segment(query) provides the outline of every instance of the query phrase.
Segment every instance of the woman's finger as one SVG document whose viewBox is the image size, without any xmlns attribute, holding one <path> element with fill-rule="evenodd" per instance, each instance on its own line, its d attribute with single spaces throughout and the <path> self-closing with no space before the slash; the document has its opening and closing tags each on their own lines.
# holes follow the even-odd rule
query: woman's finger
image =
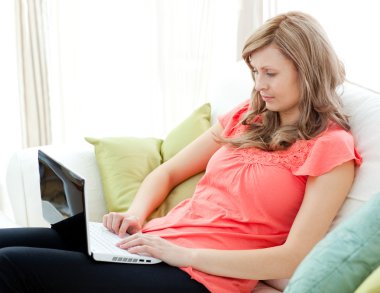
<svg viewBox="0 0 380 293">
<path fill-rule="evenodd" d="M 127 233 L 128 228 L 130 227 L 131 223 L 130 219 L 126 218 L 124 218 L 121 222 L 118 233 L 119 237 L 125 237 L 125 236 Z"/>
<path fill-rule="evenodd" d="M 107 229 L 111 230 L 112 220 L 112 213 L 111 215 L 110 213 L 106 215 L 105 218 L 106 223 L 105 225 Z"/>
<path fill-rule="evenodd" d="M 141 246 L 145 245 L 146 246 L 154 246 L 158 244 L 154 242 L 154 238 L 153 238 L 150 236 L 144 235 L 141 233 L 137 233 L 129 237 L 125 238 L 117 244 L 117 246 L 123 249 L 129 249 L 133 247 Z"/>
<path fill-rule="evenodd" d="M 118 246 L 124 249 L 137 245 L 141 245 L 143 240 L 142 239 L 142 233 L 137 233 L 135 234 L 134 234 L 125 238 L 124 239 L 117 243 L 117 247 Z"/>
<path fill-rule="evenodd" d="M 130 239 L 127 241 L 124 240 L 120 242 L 118 246 L 122 249 L 128 250 L 128 252 L 137 254 L 142 255 L 150 256 L 154 256 L 154 252 L 156 249 L 156 244 L 152 238 L 150 237 L 146 237 L 139 233 L 141 235 L 137 235 L 132 239 Z"/>
<path fill-rule="evenodd" d="M 103 214 L 102 222 L 104 227 L 107 228 L 107 216 L 108 216 L 106 213 L 104 216 Z"/>
<path fill-rule="evenodd" d="M 112 231 L 116 234 L 119 234 L 120 227 L 122 219 L 121 215 L 116 213 L 113 213 L 112 216 L 112 223 L 111 227 Z"/>
<path fill-rule="evenodd" d="M 151 246 L 145 245 L 141 245 L 139 246 L 135 246 L 128 249 L 128 252 L 135 254 L 147 256 L 156 257 L 154 253 L 155 248 Z"/>
</svg>

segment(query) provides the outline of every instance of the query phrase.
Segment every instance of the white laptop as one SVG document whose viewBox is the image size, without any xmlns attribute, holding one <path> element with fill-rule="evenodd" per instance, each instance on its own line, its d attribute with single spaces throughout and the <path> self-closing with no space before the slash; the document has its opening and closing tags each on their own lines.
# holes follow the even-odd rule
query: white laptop
<svg viewBox="0 0 380 293">
<path fill-rule="evenodd" d="M 76 217 L 85 221 L 87 245 L 88 254 L 94 259 L 98 261 L 137 264 L 153 264 L 161 262 L 161 260 L 151 257 L 134 254 L 132 254 L 125 250 L 118 248 L 115 244 L 120 241 L 119 237 L 105 228 L 102 223 L 93 222 L 89 221 L 87 217 L 88 213 L 85 196 L 85 182 L 84 178 L 73 172 L 58 162 L 42 151 L 38 150 L 38 157 L 40 180 L 42 209 L 45 220 L 51 224 L 55 224 L 68 219 L 71 217 Z"/>
</svg>

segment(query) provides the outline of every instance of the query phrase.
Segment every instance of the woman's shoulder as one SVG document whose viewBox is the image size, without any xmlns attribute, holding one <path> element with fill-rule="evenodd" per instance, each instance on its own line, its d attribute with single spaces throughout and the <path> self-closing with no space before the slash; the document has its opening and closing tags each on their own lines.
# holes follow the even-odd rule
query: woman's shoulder
<svg viewBox="0 0 380 293">
<path fill-rule="evenodd" d="M 250 105 L 250 101 L 251 100 L 247 99 L 226 113 L 219 116 L 218 119 L 219 123 L 220 123 L 224 130 L 223 134 L 226 136 L 231 136 L 232 134 L 236 134 L 237 131 L 240 125 L 240 122 L 249 109 Z"/>
<path fill-rule="evenodd" d="M 321 133 L 313 139 L 317 142 L 324 143 L 328 143 L 328 142 L 332 143 L 340 141 L 345 141 L 353 145 L 354 143 L 354 139 L 352 133 L 344 128 L 338 124 L 334 122 L 330 122 L 326 130 Z"/>
<path fill-rule="evenodd" d="M 353 159 L 357 165 L 361 165 L 361 157 L 356 149 L 354 139 L 351 133 L 335 123 L 330 123 L 327 129 L 311 140 L 299 141 L 295 144 L 295 149 L 303 148 L 306 154 L 304 163 L 297 168 L 294 173 L 298 175 L 320 175 L 330 170 L 334 167 L 346 161 Z"/>
</svg>

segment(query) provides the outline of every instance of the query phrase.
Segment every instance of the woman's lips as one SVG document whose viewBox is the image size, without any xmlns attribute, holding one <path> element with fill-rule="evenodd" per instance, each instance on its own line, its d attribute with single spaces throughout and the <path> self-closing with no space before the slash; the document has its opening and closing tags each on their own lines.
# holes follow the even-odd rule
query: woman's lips
<svg viewBox="0 0 380 293">
<path fill-rule="evenodd" d="M 273 100 L 275 98 L 270 96 L 261 95 L 262 99 L 266 102 L 269 102 Z"/>
</svg>

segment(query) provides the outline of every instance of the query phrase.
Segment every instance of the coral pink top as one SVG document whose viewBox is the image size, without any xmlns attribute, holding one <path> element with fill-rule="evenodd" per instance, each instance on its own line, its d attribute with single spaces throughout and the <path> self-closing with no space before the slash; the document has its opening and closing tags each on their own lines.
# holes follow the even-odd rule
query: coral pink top
<svg viewBox="0 0 380 293">
<path fill-rule="evenodd" d="M 207 166 L 205 174 L 197 185 L 193 197 L 182 202 L 164 217 L 151 220 L 144 227 L 143 232 L 160 236 L 184 247 L 199 248 L 209 248 L 225 250 L 254 249 L 281 245 L 285 242 L 294 219 L 302 202 L 308 176 L 318 176 L 349 160 L 355 160 L 356 164 L 361 164 L 361 157 L 355 150 L 353 137 L 350 133 L 332 124 L 330 128 L 314 139 L 297 141 L 288 150 L 268 152 L 256 148 L 240 149 L 223 146 L 212 156 Z M 182 267 L 190 276 L 205 286 L 212 292 L 251 292 L 258 281 L 213 276 L 188 267 Z M 247 101 L 219 119 L 226 136 L 235 135 L 244 130 L 244 126 L 239 124 L 240 119 L 248 109 L 249 103 Z"/>
</svg>

